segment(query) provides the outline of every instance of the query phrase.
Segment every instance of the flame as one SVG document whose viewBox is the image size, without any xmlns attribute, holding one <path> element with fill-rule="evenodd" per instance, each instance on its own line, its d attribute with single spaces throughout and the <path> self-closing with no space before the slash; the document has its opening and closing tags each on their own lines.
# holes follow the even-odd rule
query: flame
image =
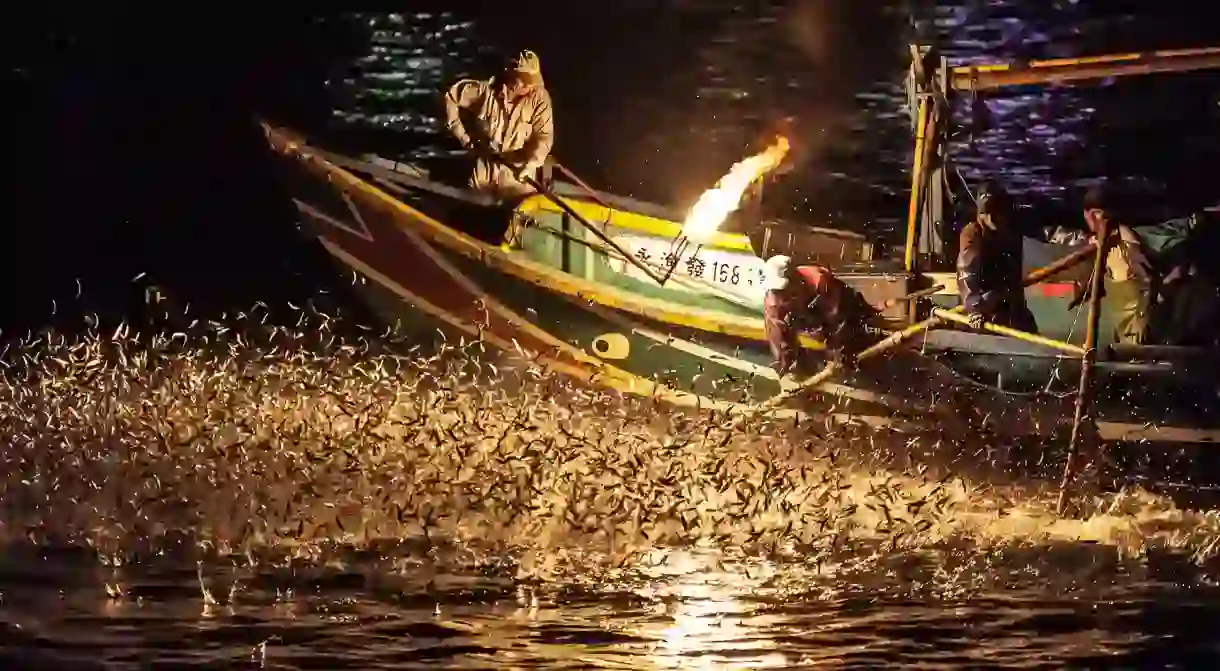
<svg viewBox="0 0 1220 671">
<path fill-rule="evenodd" d="M 777 167 L 789 151 L 790 143 L 786 137 L 780 135 L 773 144 L 760 153 L 736 163 L 725 176 L 718 181 L 715 187 L 704 192 L 689 212 L 683 226 L 682 235 L 697 244 L 707 243 L 731 213 L 738 209 L 745 191 L 752 183 Z"/>
</svg>

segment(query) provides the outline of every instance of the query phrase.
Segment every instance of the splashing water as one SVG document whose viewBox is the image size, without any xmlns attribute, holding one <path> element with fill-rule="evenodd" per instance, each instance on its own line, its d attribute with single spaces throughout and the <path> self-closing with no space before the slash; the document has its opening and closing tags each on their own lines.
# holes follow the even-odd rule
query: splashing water
<svg viewBox="0 0 1220 671">
<path fill-rule="evenodd" d="M 385 338 L 338 338 L 325 322 L 244 335 L 231 323 L 190 335 L 90 334 L 72 341 L 52 334 L 11 346 L 3 355 L 0 418 L 8 442 L 0 484 L 0 533 L 12 556 L 24 548 L 81 548 L 98 557 L 106 613 L 136 612 L 143 594 L 157 593 L 131 566 L 172 560 L 192 583 L 205 619 L 254 612 L 323 608 L 284 594 L 333 572 L 361 571 L 390 593 L 423 595 L 437 604 L 431 620 L 408 625 L 413 636 L 496 650 L 495 661 L 567 658 L 569 644 L 506 643 L 504 626 L 584 628 L 619 614 L 622 599 L 647 613 L 616 628 L 616 645 L 647 655 L 653 668 L 784 667 L 800 661 L 755 634 L 784 602 L 835 604 L 866 597 L 967 599 L 1001 590 L 1104 591 L 1097 571 L 1152 576 L 1167 555 L 1208 582 L 1220 538 L 1220 516 L 1179 509 L 1167 500 L 1138 491 L 1097 497 L 1083 520 L 1056 518 L 1053 492 L 1007 490 L 925 472 L 863 467 L 856 451 L 885 437 L 844 431 L 826 436 L 779 424 L 735 430 L 731 418 L 709 412 L 681 413 L 640 400 L 572 386 L 511 355 L 498 356 L 482 343 L 437 339 L 435 348 Z M 504 590 L 518 602 L 510 614 L 463 611 L 472 584 Z M 387 606 L 362 595 L 326 606 L 373 628 Z M 285 654 L 269 639 L 250 643 L 262 656 Z M 4 603 L 20 603 L 21 585 L 9 585 Z M 690 657 L 729 646 L 731 657 Z"/>
<path fill-rule="evenodd" d="M 772 144 L 760 153 L 738 162 L 717 183 L 715 187 L 704 192 L 689 212 L 683 224 L 682 235 L 698 245 L 707 243 L 731 213 L 737 210 L 746 190 L 751 184 L 779 166 L 789 151 L 790 141 L 785 136 L 778 136 Z"/>
<path fill-rule="evenodd" d="M 943 544 L 1095 541 L 1130 557 L 1161 549 L 1182 552 L 1201 564 L 1215 556 L 1220 540 L 1220 516 L 1178 509 L 1162 498 L 1131 491 L 1097 498 L 1084 520 L 1058 519 L 1045 496 L 968 484 L 959 478 L 861 468 L 847 445 L 878 444 L 877 436 L 817 435 L 777 424 L 737 430 L 725 416 L 677 412 L 601 391 L 577 388 L 522 361 L 497 359 L 479 342 L 441 343 L 434 352 L 394 353 L 384 341 L 339 339 L 325 330 L 291 331 L 278 326 L 259 342 L 219 324 L 207 336 L 138 337 L 121 330 L 109 339 L 95 334 L 71 341 L 51 334 L 6 350 L 0 409 L 10 445 L 3 457 L 4 536 L 9 540 L 91 545 L 106 553 L 152 548 L 170 536 L 222 554 L 285 550 L 309 556 L 323 545 L 413 544 L 477 563 L 512 557 L 521 576 L 548 577 L 582 570 L 632 567 L 664 548 L 696 546 L 789 560 L 839 553 L 854 543 L 884 553 L 934 549 Z"/>
</svg>

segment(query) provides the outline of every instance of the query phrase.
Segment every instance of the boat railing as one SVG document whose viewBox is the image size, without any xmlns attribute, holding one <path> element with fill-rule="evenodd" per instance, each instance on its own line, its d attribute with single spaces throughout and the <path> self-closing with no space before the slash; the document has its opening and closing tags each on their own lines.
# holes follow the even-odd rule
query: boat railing
<svg viewBox="0 0 1220 671">
<path fill-rule="evenodd" d="M 413 165 L 401 163 L 375 156 L 367 157 L 363 160 L 357 159 L 315 148 L 316 153 L 327 161 L 344 168 L 380 177 L 412 188 L 458 200 L 475 205 L 490 207 L 494 205 L 494 201 L 486 195 L 466 189 L 455 187 L 430 178 L 427 172 Z"/>
<path fill-rule="evenodd" d="M 1206 362 L 1213 363 L 1220 358 L 1220 352 L 1213 348 L 1189 346 L 1161 345 L 1141 345 L 1126 343 L 1115 343 L 1108 346 L 1105 358 L 1109 360 L 1130 362 L 1141 361 L 1194 362 Z"/>
</svg>

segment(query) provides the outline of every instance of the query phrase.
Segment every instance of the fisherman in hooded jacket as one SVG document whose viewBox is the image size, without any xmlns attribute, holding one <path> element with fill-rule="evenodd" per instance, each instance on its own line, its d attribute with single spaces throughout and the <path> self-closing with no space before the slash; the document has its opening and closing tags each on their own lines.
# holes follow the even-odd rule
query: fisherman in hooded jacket
<svg viewBox="0 0 1220 671">
<path fill-rule="evenodd" d="M 1031 333 L 1037 333 L 1036 322 L 1026 303 L 1023 284 L 1023 237 L 1012 222 L 1013 208 L 1009 196 L 1000 186 L 988 183 L 982 187 L 977 196 L 977 216 L 961 231 L 957 261 L 957 280 L 962 302 L 973 327 L 980 328 L 987 322 Z"/>
<path fill-rule="evenodd" d="M 489 195 L 499 203 L 510 207 L 537 191 L 527 182 L 537 178 L 552 149 L 554 140 L 552 103 L 541 76 L 540 60 L 534 52 L 526 50 L 517 55 L 502 74 L 487 80 L 463 79 L 452 85 L 444 96 L 446 127 L 464 148 L 469 150 L 478 158 L 468 183 L 472 189 Z M 526 222 L 515 212 L 501 246 L 509 250 L 519 248 L 521 230 Z"/>
</svg>

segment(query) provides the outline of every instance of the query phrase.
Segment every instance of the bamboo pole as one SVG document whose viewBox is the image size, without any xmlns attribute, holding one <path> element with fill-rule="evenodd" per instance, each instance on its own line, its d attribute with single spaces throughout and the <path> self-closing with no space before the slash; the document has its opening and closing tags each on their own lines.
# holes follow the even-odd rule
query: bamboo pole
<svg viewBox="0 0 1220 671">
<path fill-rule="evenodd" d="M 1220 68 L 1220 48 L 1208 48 L 1145 52 L 1103 56 L 1033 61 L 1022 65 L 1004 64 L 952 67 L 950 74 L 950 84 L 954 89 L 964 91 L 992 89 L 1013 86 L 1053 84 L 1114 77 L 1203 70 Z"/>
<path fill-rule="evenodd" d="M 591 187 L 586 183 L 577 175 L 562 164 L 552 157 L 551 160 L 555 167 L 575 184 L 585 191 L 588 196 L 597 204 L 610 211 L 614 209 L 601 198 L 596 190 Z"/>
<path fill-rule="evenodd" d="M 857 361 L 867 360 L 891 350 L 936 324 L 940 322 L 939 318 L 933 317 L 912 325 L 900 331 L 894 332 L 881 341 L 860 352 L 857 356 Z M 774 408 L 791 398 L 807 390 L 818 386 L 825 382 L 838 373 L 842 366 L 836 362 L 829 362 L 820 372 L 801 382 L 799 386 L 790 390 L 784 391 L 757 405 L 756 409 L 765 410 Z"/>
<path fill-rule="evenodd" d="M 1022 283 L 1026 286 L 1039 283 L 1079 264 L 1082 260 L 1092 257 L 1097 247 L 1095 242 L 1090 242 L 1079 249 L 1041 268 L 1036 269 L 1027 274 Z"/>
<path fill-rule="evenodd" d="M 984 323 L 983 330 L 1032 344 L 1052 348 L 1077 356 L 1085 356 L 1086 348 L 1025 331 L 990 323 Z M 968 317 L 961 313 L 957 313 L 936 307 L 932 312 L 933 316 L 939 317 L 943 320 L 955 322 L 964 325 L 971 325 Z"/>
<path fill-rule="evenodd" d="M 619 254 L 627 261 L 643 272 L 647 276 L 659 285 L 664 286 L 668 278 L 654 273 L 650 268 L 611 239 L 599 228 L 595 226 L 572 208 L 569 204 L 544 185 L 528 175 L 523 175 L 522 181 L 552 202 L 587 230 L 592 233 L 604 244 Z M 497 155 L 497 159 L 507 167 L 512 165 Z"/>
<path fill-rule="evenodd" d="M 1089 310 L 1085 338 L 1084 352 L 1081 358 L 1081 372 L 1067 460 L 1061 482 L 1057 506 L 1058 513 L 1063 514 L 1067 500 L 1067 489 L 1075 475 L 1076 464 L 1081 442 L 1087 439 L 1091 445 L 1096 445 L 1097 427 L 1092 407 L 1098 332 L 1100 323 L 1101 301 L 1107 252 L 1111 245 L 1109 221 L 1103 223 L 1098 239 L 1100 240 L 1090 280 Z"/>
<path fill-rule="evenodd" d="M 919 224 L 927 165 L 926 164 L 926 147 L 931 143 L 930 132 L 932 105 L 928 97 L 920 96 L 916 124 L 916 139 L 906 235 L 904 266 L 908 273 L 915 272 L 915 251 L 918 241 Z"/>
</svg>

